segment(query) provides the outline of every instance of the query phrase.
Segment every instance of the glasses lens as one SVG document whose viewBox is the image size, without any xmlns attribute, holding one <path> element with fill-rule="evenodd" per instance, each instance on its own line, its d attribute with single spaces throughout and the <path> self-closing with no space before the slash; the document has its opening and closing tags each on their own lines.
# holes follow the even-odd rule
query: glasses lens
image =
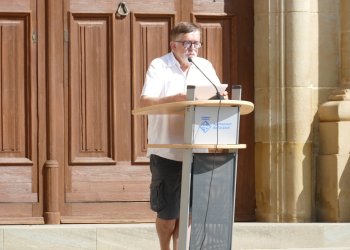
<svg viewBox="0 0 350 250">
<path fill-rule="evenodd" d="M 197 49 L 201 47 L 201 43 L 199 42 L 195 42 L 193 43 L 195 48 Z"/>
<path fill-rule="evenodd" d="M 201 43 L 199 42 L 184 41 L 183 44 L 184 48 L 189 49 L 192 45 L 192 44 L 195 46 L 193 47 L 197 49 L 201 47 Z"/>
<path fill-rule="evenodd" d="M 192 46 L 192 42 L 190 41 L 184 41 L 183 44 L 184 48 L 188 49 L 189 48 Z"/>
</svg>

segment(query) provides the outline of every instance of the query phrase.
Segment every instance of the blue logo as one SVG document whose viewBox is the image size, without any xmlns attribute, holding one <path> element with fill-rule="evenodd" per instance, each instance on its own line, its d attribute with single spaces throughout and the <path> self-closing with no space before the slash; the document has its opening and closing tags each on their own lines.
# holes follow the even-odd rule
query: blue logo
<svg viewBox="0 0 350 250">
<path fill-rule="evenodd" d="M 200 125 L 199 129 L 200 128 L 204 133 L 206 133 L 210 130 L 211 126 L 209 122 L 206 120 L 204 120 Z"/>
</svg>

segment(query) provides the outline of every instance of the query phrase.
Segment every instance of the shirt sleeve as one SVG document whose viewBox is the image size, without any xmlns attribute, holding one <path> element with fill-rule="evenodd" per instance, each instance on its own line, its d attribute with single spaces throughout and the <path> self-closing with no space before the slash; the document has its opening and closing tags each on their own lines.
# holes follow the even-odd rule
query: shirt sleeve
<svg viewBox="0 0 350 250">
<path fill-rule="evenodd" d="M 157 63 L 157 59 L 152 61 L 147 71 L 142 91 L 141 96 L 158 97 L 160 96 L 162 90 L 163 82 L 163 71 L 161 65 L 160 66 L 158 61 Z"/>
</svg>

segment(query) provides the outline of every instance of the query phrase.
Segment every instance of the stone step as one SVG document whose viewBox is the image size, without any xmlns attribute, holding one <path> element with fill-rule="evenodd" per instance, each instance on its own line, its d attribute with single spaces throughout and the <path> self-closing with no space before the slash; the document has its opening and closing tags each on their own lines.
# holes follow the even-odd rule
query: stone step
<svg viewBox="0 0 350 250">
<path fill-rule="evenodd" d="M 29 250 L 33 249 L 48 250 L 133 250 L 158 250 L 159 248 L 154 224 L 62 224 L 60 225 L 16 225 L 0 226 L 0 250 Z M 312 249 L 350 249 L 350 224 L 346 223 L 235 223 L 233 233 L 233 249 Z"/>
</svg>

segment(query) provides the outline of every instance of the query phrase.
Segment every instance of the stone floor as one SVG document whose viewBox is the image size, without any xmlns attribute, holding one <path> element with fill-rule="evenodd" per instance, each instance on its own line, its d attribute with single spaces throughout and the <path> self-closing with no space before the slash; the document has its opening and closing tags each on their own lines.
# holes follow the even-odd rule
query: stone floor
<svg viewBox="0 0 350 250">
<path fill-rule="evenodd" d="M 159 250 L 154 224 L 134 224 L 130 225 L 114 224 L 63 224 L 61 225 L 24 225 L 0 226 L 0 250 L 28 250 L 32 249 L 49 250 L 135 250 Z M 327 224 L 323 223 L 235 223 L 233 235 L 233 249 L 350 249 L 350 223 L 331 223 Z"/>
</svg>

